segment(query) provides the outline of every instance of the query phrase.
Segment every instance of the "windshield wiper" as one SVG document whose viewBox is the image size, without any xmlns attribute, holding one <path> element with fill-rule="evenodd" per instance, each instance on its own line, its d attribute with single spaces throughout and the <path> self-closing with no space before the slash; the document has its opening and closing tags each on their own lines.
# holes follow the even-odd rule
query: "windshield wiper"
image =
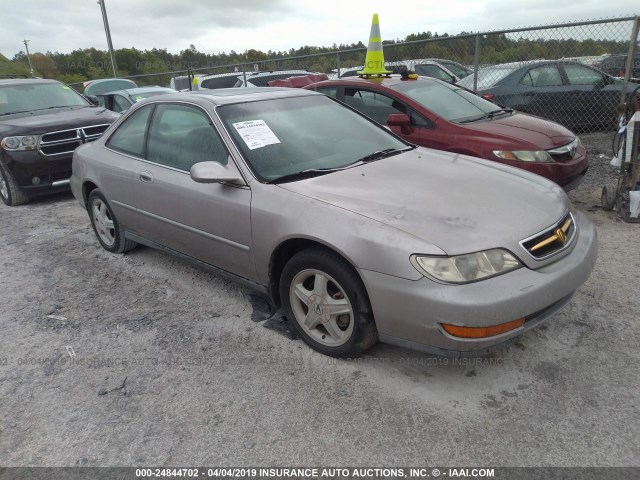
<svg viewBox="0 0 640 480">
<path fill-rule="evenodd" d="M 55 106 L 36 109 L 22 111 L 8 112 L 0 114 L 0 116 L 1 116 L 24 113 L 28 113 L 36 111 L 40 111 L 58 108 L 68 108 L 78 106 L 76 105 L 66 105 L 64 106 Z"/>
<path fill-rule="evenodd" d="M 514 109 L 508 108 L 498 108 L 500 109 L 493 110 L 487 113 L 486 115 L 487 115 L 491 118 L 499 114 L 504 113 L 511 113 L 515 110 Z"/>
<path fill-rule="evenodd" d="M 309 169 L 289 174 L 282 176 L 268 182 L 266 182 L 271 184 L 284 183 L 322 175 L 338 171 L 344 170 L 345 166 L 340 168 L 311 169 Z"/>
<path fill-rule="evenodd" d="M 490 119 L 500 114 L 506 114 L 511 113 L 515 110 L 508 108 L 502 108 L 494 110 L 485 113 L 478 116 L 458 121 L 461 124 L 465 123 L 469 123 L 485 119 Z"/>
<path fill-rule="evenodd" d="M 35 109 L 34 111 L 45 110 L 59 108 L 66 108 L 77 107 L 81 107 L 84 105 L 63 105 L 61 106 L 53 106 L 39 109 Z"/>
<path fill-rule="evenodd" d="M 392 148 L 376 151 L 363 157 L 355 162 L 369 162 L 396 155 L 416 148 L 415 146 L 409 146 L 409 147 L 401 149 Z"/>
<path fill-rule="evenodd" d="M 267 183 L 273 184 L 282 183 L 304 179 L 344 170 L 352 168 L 366 163 L 372 161 L 402 153 L 416 148 L 416 146 L 409 146 L 409 147 L 402 149 L 391 148 L 374 152 L 351 163 L 341 167 L 323 168 L 309 169 L 282 176 L 268 182 Z"/>
</svg>

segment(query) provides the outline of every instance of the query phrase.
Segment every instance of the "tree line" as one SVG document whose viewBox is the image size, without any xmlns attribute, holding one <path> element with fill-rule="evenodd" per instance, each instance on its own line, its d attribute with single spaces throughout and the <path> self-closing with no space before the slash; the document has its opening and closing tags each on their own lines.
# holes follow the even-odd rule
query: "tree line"
<svg viewBox="0 0 640 480">
<path fill-rule="evenodd" d="M 185 72 L 189 69 L 209 73 L 260 69 L 265 70 L 301 69 L 328 73 L 337 67 L 338 57 L 341 67 L 358 66 L 364 64 L 366 45 L 360 42 L 326 47 L 305 46 L 287 51 L 263 51 L 252 49 L 242 52 L 211 54 L 200 52 L 193 44 L 176 54 L 163 49 L 140 50 L 135 48 L 123 48 L 114 50 L 119 77 L 146 75 L 135 80 L 140 85 L 166 85 L 171 77 L 178 74 L 169 74 L 164 72 Z M 483 35 L 480 40 L 480 64 L 494 64 L 528 60 L 627 53 L 628 41 L 584 39 L 511 38 L 504 34 Z M 30 54 L 35 76 L 55 79 L 68 83 L 80 83 L 87 80 L 112 76 L 111 60 L 107 51 L 90 48 L 75 50 L 69 53 L 51 52 Z M 456 36 L 440 35 L 429 32 L 408 35 L 403 39 L 384 41 L 385 60 L 390 61 L 418 58 L 440 58 L 454 60 L 467 65 L 473 64 L 476 36 L 464 34 Z M 11 60 L 0 54 L 0 74 L 29 74 L 29 66 L 25 52 L 19 51 Z"/>
</svg>

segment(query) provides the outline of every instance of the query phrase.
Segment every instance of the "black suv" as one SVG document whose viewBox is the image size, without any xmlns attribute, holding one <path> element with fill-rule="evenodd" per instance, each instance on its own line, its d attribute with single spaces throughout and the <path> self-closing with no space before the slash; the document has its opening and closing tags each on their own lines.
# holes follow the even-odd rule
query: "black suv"
<svg viewBox="0 0 640 480">
<path fill-rule="evenodd" d="M 32 197 L 68 189 L 72 170 L 71 163 L 73 150 L 81 144 L 97 139 L 120 115 L 92 104 L 68 86 L 55 80 L 17 78 L 0 81 L 0 196 L 5 204 L 12 206 L 25 203 Z"/>
</svg>

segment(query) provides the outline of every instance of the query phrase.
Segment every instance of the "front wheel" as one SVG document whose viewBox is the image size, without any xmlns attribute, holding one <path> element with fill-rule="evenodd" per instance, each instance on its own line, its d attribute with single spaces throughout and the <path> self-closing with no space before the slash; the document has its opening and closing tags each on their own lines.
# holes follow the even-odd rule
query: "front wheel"
<svg viewBox="0 0 640 480">
<path fill-rule="evenodd" d="M 378 337 L 368 296 L 362 281 L 351 266 L 337 255 L 323 248 L 311 248 L 300 252 L 289 260 L 282 272 L 280 286 L 280 294 L 287 316 L 302 338 L 309 346 L 323 354 L 335 357 L 345 357 L 359 355 L 377 342 Z"/>
<path fill-rule="evenodd" d="M 0 161 L 0 197 L 5 204 L 9 206 L 16 206 L 29 202 L 29 197 L 25 195 L 15 181 L 15 180 L 8 168 Z"/>
<path fill-rule="evenodd" d="M 87 209 L 93 229 L 102 247 L 106 250 L 113 253 L 123 253 L 135 247 L 136 243 L 125 238 L 124 233 L 104 196 L 100 190 L 96 189 L 90 192 L 87 204 Z"/>
</svg>

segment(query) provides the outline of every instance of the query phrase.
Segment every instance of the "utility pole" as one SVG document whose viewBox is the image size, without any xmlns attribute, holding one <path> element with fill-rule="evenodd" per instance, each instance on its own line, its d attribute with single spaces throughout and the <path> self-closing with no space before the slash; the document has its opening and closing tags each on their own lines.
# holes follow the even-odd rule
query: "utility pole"
<svg viewBox="0 0 640 480">
<path fill-rule="evenodd" d="M 118 76 L 117 70 L 117 66 L 114 52 L 111 37 L 108 21 L 105 3 L 105 0 L 98 0 L 97 2 L 101 7 L 102 14 L 105 31 L 107 39 L 108 47 L 112 66 L 114 78 Z"/>
<path fill-rule="evenodd" d="M 24 39 L 23 41 L 26 49 L 26 53 L 30 69 L 30 74 L 33 79 L 34 76 L 34 71 L 32 63 L 30 57 L 30 55 L 28 47 L 28 42 L 31 40 Z"/>
</svg>

